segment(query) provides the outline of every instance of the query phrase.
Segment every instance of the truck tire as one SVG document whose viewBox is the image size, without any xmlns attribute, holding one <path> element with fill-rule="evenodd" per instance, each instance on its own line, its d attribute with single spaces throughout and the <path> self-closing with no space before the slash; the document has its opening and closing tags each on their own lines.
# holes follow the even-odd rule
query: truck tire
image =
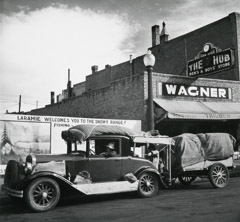
<svg viewBox="0 0 240 222">
<path fill-rule="evenodd" d="M 210 167 L 209 174 L 209 178 L 210 182 L 213 186 L 215 188 L 221 188 L 226 187 L 229 181 L 229 172 L 226 166 L 220 163 L 215 163 Z"/>
</svg>

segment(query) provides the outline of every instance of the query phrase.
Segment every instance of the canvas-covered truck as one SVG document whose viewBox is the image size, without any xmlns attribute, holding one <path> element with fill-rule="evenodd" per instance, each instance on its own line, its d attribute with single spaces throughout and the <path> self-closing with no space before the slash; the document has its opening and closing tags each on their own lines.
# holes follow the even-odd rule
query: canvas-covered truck
<svg viewBox="0 0 240 222">
<path fill-rule="evenodd" d="M 198 177 L 207 177 L 211 183 L 215 188 L 223 188 L 228 184 L 229 180 L 229 170 L 232 170 L 234 167 L 233 159 L 234 151 L 234 147 L 236 140 L 232 135 L 225 133 L 204 133 L 199 134 L 184 134 L 174 137 L 175 144 L 172 148 L 173 152 L 172 159 L 172 166 L 171 168 L 174 173 L 173 176 L 178 178 L 183 185 L 189 185 Z"/>
<path fill-rule="evenodd" d="M 151 161 L 142 158 L 137 154 L 133 148 L 133 139 L 137 133 L 127 128 L 119 126 L 87 125 L 77 125 L 62 132 L 62 137 L 66 142 L 67 151 L 66 154 L 56 155 L 28 155 L 24 163 L 18 162 L 14 160 L 10 160 L 7 165 L 4 181 L 3 190 L 11 196 L 24 199 L 28 206 L 34 211 L 40 212 L 49 210 L 56 206 L 61 196 L 70 195 L 72 191 L 76 191 L 81 195 L 88 195 L 107 194 L 134 191 L 138 193 L 140 197 L 152 197 L 158 193 L 160 181 L 160 174 Z M 169 139 L 164 142 L 168 143 Z"/>
<path fill-rule="evenodd" d="M 162 185 L 167 188 L 177 179 L 184 185 L 190 185 L 197 177 L 208 178 L 214 188 L 222 188 L 228 185 L 229 179 L 229 170 L 235 169 L 233 160 L 235 139 L 232 135 L 225 133 L 188 134 L 187 134 L 183 134 L 172 138 L 173 143 L 170 145 L 161 144 L 156 138 L 150 137 L 145 139 L 145 143 L 154 145 L 154 150 L 158 152 L 154 159 L 158 159 L 158 165 L 157 167 L 160 173 Z M 138 143 L 144 140 L 140 137 L 135 137 L 134 141 Z"/>
</svg>

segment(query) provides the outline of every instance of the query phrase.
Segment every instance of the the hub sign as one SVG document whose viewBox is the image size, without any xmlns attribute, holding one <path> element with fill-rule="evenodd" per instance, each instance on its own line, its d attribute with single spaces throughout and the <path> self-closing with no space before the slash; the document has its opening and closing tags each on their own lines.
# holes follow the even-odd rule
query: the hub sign
<svg viewBox="0 0 240 222">
<path fill-rule="evenodd" d="M 194 77 L 215 72 L 229 68 L 231 68 L 234 64 L 234 57 L 233 52 L 231 49 L 227 49 L 219 52 L 218 53 L 208 54 L 200 58 L 193 60 L 189 61 L 187 67 L 188 76 L 193 77 Z"/>
</svg>

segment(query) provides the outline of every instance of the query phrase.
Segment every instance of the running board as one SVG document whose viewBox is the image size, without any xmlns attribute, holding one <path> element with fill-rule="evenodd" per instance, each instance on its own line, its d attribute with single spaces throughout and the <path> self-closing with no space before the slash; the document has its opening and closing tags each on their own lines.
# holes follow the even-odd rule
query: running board
<svg viewBox="0 0 240 222">
<path fill-rule="evenodd" d="M 90 183 L 73 185 L 74 188 L 83 193 L 87 195 L 102 194 L 108 194 L 125 192 L 129 192 L 138 190 L 138 185 L 139 181 L 138 180 L 133 183 L 131 183 L 127 181 L 109 182 L 99 183 Z"/>
</svg>

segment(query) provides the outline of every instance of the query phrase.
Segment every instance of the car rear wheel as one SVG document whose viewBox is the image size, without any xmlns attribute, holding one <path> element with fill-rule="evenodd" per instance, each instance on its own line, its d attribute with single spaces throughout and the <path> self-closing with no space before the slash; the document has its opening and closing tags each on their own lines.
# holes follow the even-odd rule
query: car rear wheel
<svg viewBox="0 0 240 222">
<path fill-rule="evenodd" d="M 158 179 L 156 175 L 152 173 L 144 173 L 140 175 L 139 180 L 138 194 L 142 197 L 150 197 L 154 196 L 158 193 L 159 185 Z"/>
<path fill-rule="evenodd" d="M 25 192 L 25 200 L 28 206 L 34 211 L 38 212 L 47 211 L 55 207 L 57 204 L 60 198 L 60 188 L 57 182 L 51 178 L 43 177 L 44 178 L 39 178 L 31 182 L 27 188 Z"/>
<path fill-rule="evenodd" d="M 217 188 L 221 188 L 226 187 L 229 181 L 229 172 L 226 166 L 220 163 L 214 163 L 210 168 L 209 173 L 209 178 L 210 182 L 213 186 L 213 187 Z"/>
</svg>

